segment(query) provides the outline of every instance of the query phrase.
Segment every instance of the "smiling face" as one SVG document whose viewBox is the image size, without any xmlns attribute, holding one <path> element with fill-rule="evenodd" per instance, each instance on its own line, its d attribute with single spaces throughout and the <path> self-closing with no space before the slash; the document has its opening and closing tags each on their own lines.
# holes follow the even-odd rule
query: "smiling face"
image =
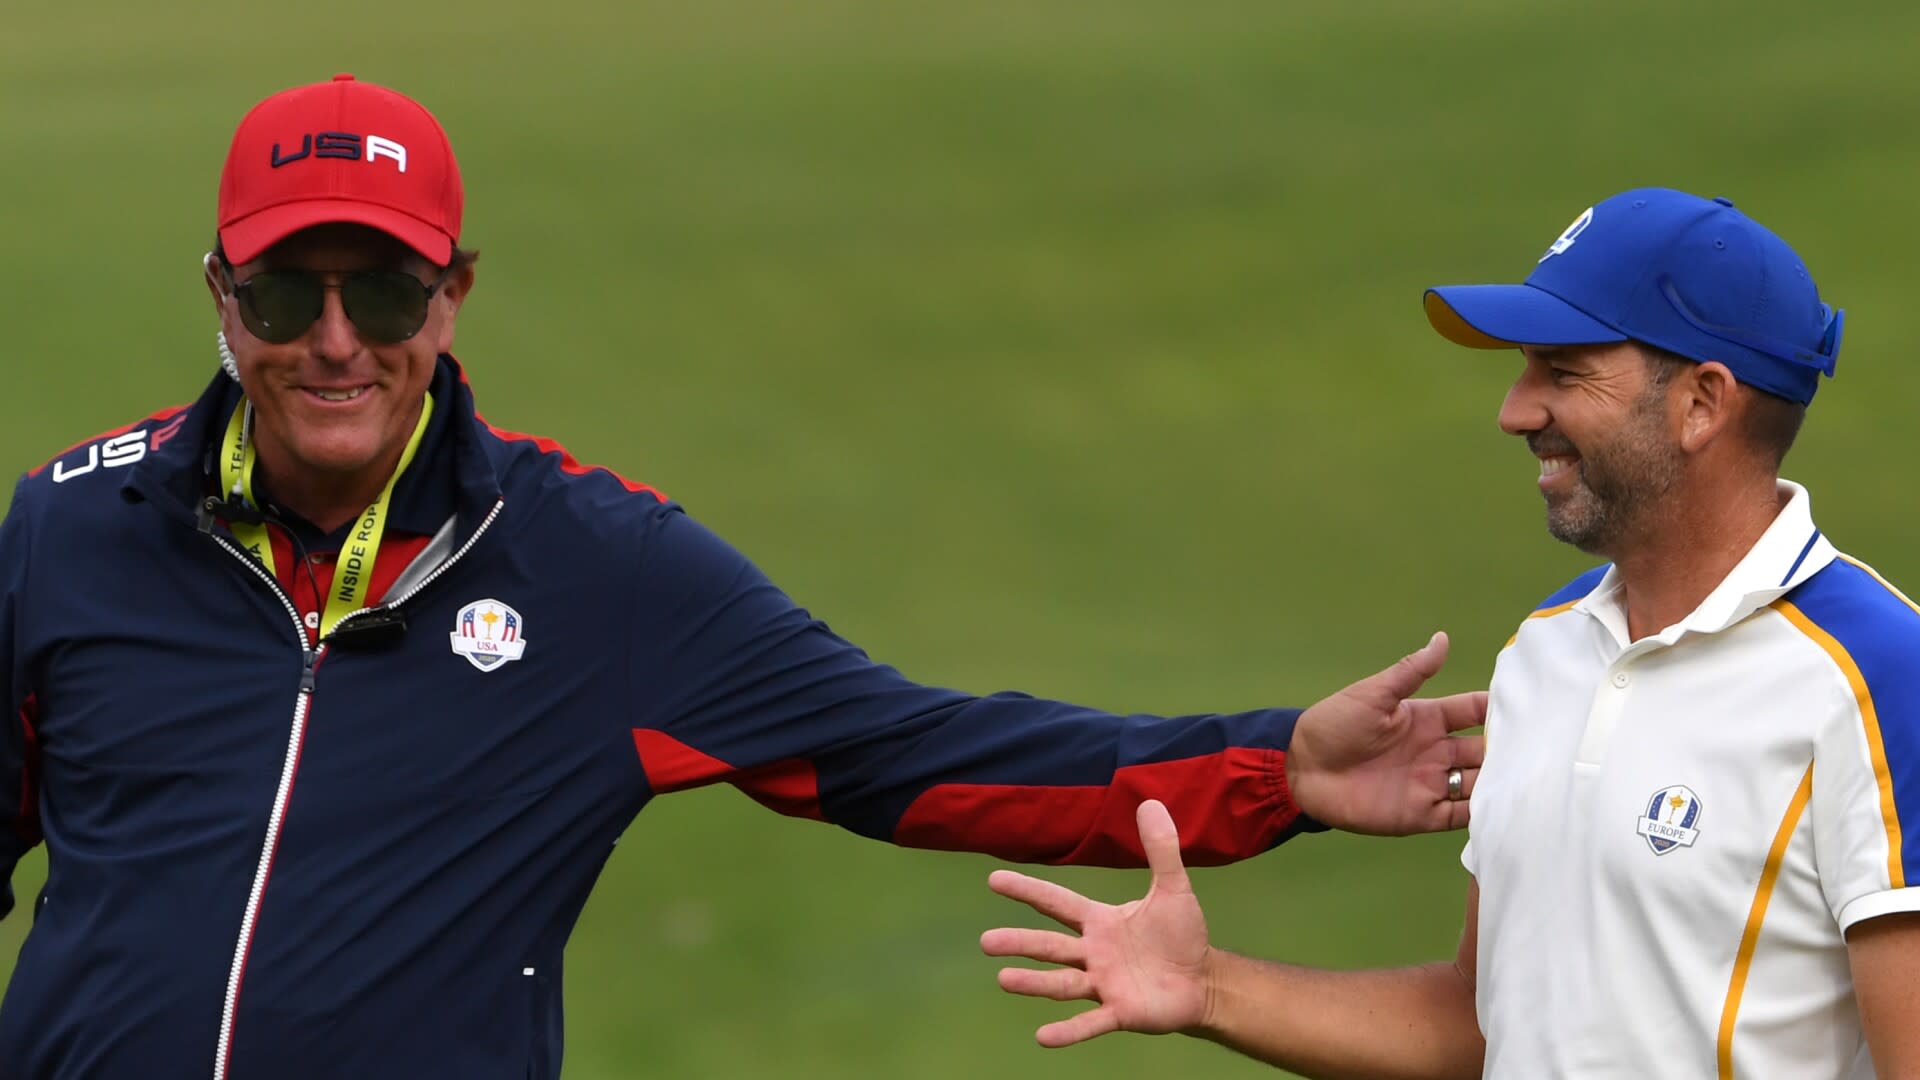
<svg viewBox="0 0 1920 1080">
<path fill-rule="evenodd" d="M 1526 367 L 1509 392 L 1498 417 L 1502 430 L 1524 438 L 1541 465 L 1538 484 L 1547 504 L 1548 530 L 1555 538 L 1593 554 L 1614 558 L 1639 525 L 1657 512 L 1679 478 L 1683 461 L 1663 370 L 1631 343 L 1552 347 L 1523 346 Z"/>
<path fill-rule="evenodd" d="M 331 286 L 356 271 L 401 269 L 430 285 L 440 270 L 387 234 L 357 225 L 324 225 L 293 234 L 251 262 L 234 267 L 230 280 L 216 268 L 208 274 L 224 333 L 235 358 L 242 386 L 255 411 L 255 439 L 261 468 L 277 488 L 352 489 L 383 486 L 413 432 L 440 353 L 451 349 L 456 314 L 472 282 L 471 266 L 456 270 L 430 299 L 425 324 L 408 340 L 387 345 L 364 337 L 347 316 L 338 287 L 327 289 L 321 314 L 299 337 L 280 345 L 255 337 L 242 320 L 234 287 L 267 270 L 301 270 L 316 273 Z"/>
</svg>

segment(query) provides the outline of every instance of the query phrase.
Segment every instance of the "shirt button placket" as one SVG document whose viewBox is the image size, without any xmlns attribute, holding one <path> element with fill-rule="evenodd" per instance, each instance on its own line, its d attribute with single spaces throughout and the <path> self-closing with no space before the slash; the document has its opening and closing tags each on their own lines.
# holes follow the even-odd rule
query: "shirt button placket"
<svg viewBox="0 0 1920 1080">
<path fill-rule="evenodd" d="M 1575 765 L 1597 766 L 1604 759 L 1619 717 L 1626 704 L 1626 692 L 1632 682 L 1631 675 L 1623 668 L 1616 667 L 1597 688 L 1592 701 Z"/>
</svg>

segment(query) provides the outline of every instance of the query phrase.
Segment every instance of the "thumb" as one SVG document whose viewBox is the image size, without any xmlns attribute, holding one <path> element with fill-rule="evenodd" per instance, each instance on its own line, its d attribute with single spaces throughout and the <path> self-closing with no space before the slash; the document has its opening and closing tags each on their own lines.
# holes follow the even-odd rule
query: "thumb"
<svg viewBox="0 0 1920 1080">
<path fill-rule="evenodd" d="M 1177 829 L 1167 808 L 1158 800 L 1147 800 L 1140 805 L 1136 813 L 1136 820 L 1142 844 L 1152 875 L 1151 892 L 1191 892 L 1191 886 L 1181 858 L 1180 843 Z"/>
<path fill-rule="evenodd" d="M 1386 710 L 1390 710 L 1419 691 L 1426 681 L 1441 670 L 1449 652 L 1449 640 L 1445 632 L 1436 632 L 1423 647 L 1408 655 L 1363 683 L 1371 691 L 1388 696 L 1391 700 L 1378 703 Z"/>
</svg>

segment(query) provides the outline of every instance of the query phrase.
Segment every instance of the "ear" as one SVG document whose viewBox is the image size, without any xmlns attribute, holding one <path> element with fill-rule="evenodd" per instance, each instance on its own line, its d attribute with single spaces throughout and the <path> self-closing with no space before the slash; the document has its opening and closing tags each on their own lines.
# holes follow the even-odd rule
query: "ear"
<svg viewBox="0 0 1920 1080">
<path fill-rule="evenodd" d="M 1679 444 L 1684 451 L 1694 453 L 1701 451 L 1727 432 L 1735 419 L 1739 389 L 1737 381 L 1725 365 L 1716 361 L 1704 361 L 1676 378 L 1674 392 L 1680 412 Z"/>
<path fill-rule="evenodd" d="M 437 353 L 447 353 L 451 351 L 454 339 L 454 331 L 458 313 L 464 301 L 473 288 L 476 280 L 474 263 L 468 263 L 450 275 L 435 295 L 434 303 L 440 310 L 436 348 Z"/>
<path fill-rule="evenodd" d="M 213 253 L 209 252 L 203 257 L 203 276 L 217 308 L 224 313 L 225 303 L 230 294 L 228 290 L 228 278 L 224 267 Z"/>
<path fill-rule="evenodd" d="M 203 276 L 213 300 L 221 325 L 221 329 L 231 343 L 236 337 L 235 298 L 232 292 L 233 278 L 219 258 L 210 252 L 203 259 Z"/>
</svg>

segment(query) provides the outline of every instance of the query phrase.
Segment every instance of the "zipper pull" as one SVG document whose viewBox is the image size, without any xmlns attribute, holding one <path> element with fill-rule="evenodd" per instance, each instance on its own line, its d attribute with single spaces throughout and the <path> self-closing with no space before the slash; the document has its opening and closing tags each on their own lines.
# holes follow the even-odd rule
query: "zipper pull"
<svg viewBox="0 0 1920 1080">
<path fill-rule="evenodd" d="M 211 533 L 215 521 L 231 524 L 237 522 L 243 524 L 259 525 L 268 523 L 281 524 L 280 519 L 268 509 L 251 507 L 237 497 L 224 500 L 208 495 L 200 503 L 196 520 L 197 528 L 203 533 Z"/>
<path fill-rule="evenodd" d="M 299 688 L 299 692 L 304 695 L 311 695 L 315 688 L 315 674 L 318 657 L 316 650 L 309 648 L 303 648 L 303 666 Z"/>
<path fill-rule="evenodd" d="M 337 623 L 327 637 L 329 643 L 352 650 L 383 649 L 399 644 L 405 636 L 408 626 L 405 612 L 390 606 L 383 606 L 363 610 Z"/>
</svg>

